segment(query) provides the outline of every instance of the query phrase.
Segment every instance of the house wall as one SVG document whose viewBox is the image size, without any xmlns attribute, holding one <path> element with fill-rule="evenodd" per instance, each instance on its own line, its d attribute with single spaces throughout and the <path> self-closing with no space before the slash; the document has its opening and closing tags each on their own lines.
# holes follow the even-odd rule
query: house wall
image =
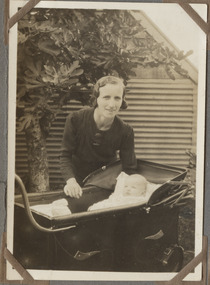
<svg viewBox="0 0 210 285">
<path fill-rule="evenodd" d="M 159 79 L 170 79 L 169 75 L 167 74 L 164 66 L 162 65 L 157 66 L 159 67 L 152 67 L 152 68 L 149 66 L 138 66 L 138 67 L 133 69 L 136 75 L 135 78 L 142 79 L 154 79 L 152 78 Z M 183 79 L 183 77 L 177 73 L 175 75 L 176 79 Z"/>
<path fill-rule="evenodd" d="M 178 79 L 174 81 L 170 79 L 134 79 L 129 82 L 127 100 L 129 104 L 129 108 L 121 113 L 122 118 L 133 126 L 135 134 L 135 145 L 137 157 L 165 164 L 168 164 L 178 166 L 187 166 L 188 162 L 188 158 L 186 151 L 196 147 L 195 142 L 195 135 L 196 123 L 195 118 L 196 106 L 196 102 L 195 98 L 196 94 L 196 86 L 190 80 L 182 79 Z"/>
<path fill-rule="evenodd" d="M 188 166 L 188 156 L 185 150 L 195 149 L 196 133 L 196 114 L 197 96 L 196 85 L 190 80 L 182 79 L 172 80 L 167 78 L 153 79 L 148 78 L 142 79 L 137 78 L 129 81 L 127 88 L 126 100 L 128 104 L 128 109 L 120 112 L 120 117 L 134 128 L 135 138 L 135 149 L 137 157 L 143 159 L 165 164 L 184 167 Z M 61 177 L 59 166 L 59 157 L 61 141 L 66 117 L 69 112 L 80 109 L 83 106 L 78 101 L 71 101 L 69 105 L 63 108 L 63 113 L 59 114 L 55 122 L 53 123 L 47 143 L 51 188 L 56 189 L 63 186 L 63 180 Z M 17 134 L 16 153 L 16 171 L 22 178 L 27 177 L 27 156 L 26 145 L 23 133 Z"/>
</svg>

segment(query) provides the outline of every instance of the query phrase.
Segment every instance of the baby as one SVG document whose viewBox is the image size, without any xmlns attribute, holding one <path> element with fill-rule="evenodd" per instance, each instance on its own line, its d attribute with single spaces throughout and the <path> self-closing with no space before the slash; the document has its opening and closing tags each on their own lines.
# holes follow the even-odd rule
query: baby
<svg viewBox="0 0 210 285">
<path fill-rule="evenodd" d="M 144 204 L 147 200 L 146 194 L 147 186 L 147 180 L 142 175 L 138 174 L 128 175 L 122 172 L 118 178 L 114 193 L 107 199 L 94 204 L 93 205 L 89 207 L 88 211 L 101 209 L 113 207 L 139 203 Z"/>
<path fill-rule="evenodd" d="M 136 197 L 141 197 L 146 195 L 147 183 L 147 182 L 146 178 L 139 174 L 132 174 L 134 175 L 127 176 L 124 181 L 124 186 L 122 195 L 125 197 L 127 196 L 128 198 L 129 196 Z"/>
</svg>

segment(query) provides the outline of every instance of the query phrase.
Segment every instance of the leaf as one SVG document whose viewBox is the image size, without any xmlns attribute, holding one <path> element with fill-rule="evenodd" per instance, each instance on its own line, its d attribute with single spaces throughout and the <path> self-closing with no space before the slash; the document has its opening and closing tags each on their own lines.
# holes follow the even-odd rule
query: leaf
<svg viewBox="0 0 210 285">
<path fill-rule="evenodd" d="M 182 60 L 191 55 L 192 53 L 193 55 L 193 50 L 189 50 L 185 55 L 184 52 L 185 51 L 180 51 L 178 54 L 177 58 L 178 60 Z"/>
<path fill-rule="evenodd" d="M 40 85 L 40 82 L 39 81 L 34 79 L 30 77 L 25 76 L 24 78 L 25 82 L 30 83 L 36 85 Z"/>
<path fill-rule="evenodd" d="M 36 64 L 37 75 L 41 75 L 40 74 L 42 70 L 42 64 L 41 60 L 37 60 L 39 61 L 36 61 L 35 66 Z"/>
<path fill-rule="evenodd" d="M 21 87 L 19 91 L 18 89 L 17 96 L 18 100 L 20 100 L 24 95 L 25 97 L 26 92 L 26 88 L 24 87 L 22 87 L 22 89 Z"/>
<path fill-rule="evenodd" d="M 172 72 L 172 71 L 169 66 L 165 66 L 167 67 L 165 68 L 168 75 L 172 80 L 175 80 L 176 79 L 173 73 Z"/>
<path fill-rule="evenodd" d="M 25 86 L 27 89 L 31 89 L 38 88 L 46 86 L 45 85 L 41 83 L 37 84 L 36 85 L 34 84 L 25 84 Z M 43 81 L 44 81 L 44 80 L 43 79 Z"/>
<path fill-rule="evenodd" d="M 77 78 L 70 82 L 69 84 L 70 77 L 77 77 L 84 73 L 83 69 L 79 68 L 79 61 L 74 61 L 70 66 L 68 65 L 62 64 L 58 69 L 54 68 L 56 67 L 44 65 L 45 71 L 46 71 L 46 75 L 43 75 L 42 78 L 44 82 L 48 82 L 54 84 L 54 85 L 71 84 L 72 84 L 79 81 L 78 80 Z"/>
<path fill-rule="evenodd" d="M 192 53 L 193 55 L 193 50 L 188 51 L 185 55 L 185 57 L 187 57 L 191 55 Z"/>
<path fill-rule="evenodd" d="M 32 75 L 36 76 L 35 77 L 39 75 L 36 67 L 32 59 L 30 58 L 31 59 L 27 59 L 26 66 L 30 71 L 31 71 Z"/>
<path fill-rule="evenodd" d="M 67 43 L 72 42 L 73 38 L 73 35 L 71 31 L 66 29 L 62 31 L 63 33 L 64 44 L 65 43 Z"/>
<path fill-rule="evenodd" d="M 36 78 L 40 76 L 42 69 L 42 64 L 41 60 L 34 61 L 31 57 L 27 57 L 23 59 L 26 63 L 25 64 L 25 69 L 26 67 L 25 73 L 24 71 L 25 76 L 29 78 L 29 77 L 34 80 L 38 80 Z M 30 79 L 25 80 L 27 81 Z"/>
<path fill-rule="evenodd" d="M 67 48 L 70 54 L 76 58 L 77 58 L 80 53 L 79 49 L 75 48 L 71 46 L 67 46 L 66 48 Z"/>
<path fill-rule="evenodd" d="M 48 65 L 44 65 L 45 72 L 49 75 L 53 74 L 54 72 L 55 74 L 55 68 L 52 66 Z"/>
<path fill-rule="evenodd" d="M 79 76 L 83 74 L 84 70 L 82 69 L 78 69 L 74 70 L 71 74 L 71 77 Z"/>
<path fill-rule="evenodd" d="M 18 43 L 24 44 L 22 43 L 24 43 L 28 40 L 29 36 L 26 36 L 28 35 L 21 33 L 23 32 L 18 31 Z"/>
<path fill-rule="evenodd" d="M 43 20 L 45 21 L 40 21 L 35 23 L 35 27 L 38 31 L 43 32 L 52 32 L 57 30 L 58 28 L 59 27 L 54 27 L 53 24 L 52 20 Z"/>
<path fill-rule="evenodd" d="M 189 75 L 187 70 L 183 69 L 180 65 L 176 65 L 174 68 L 175 71 L 179 74 L 185 78 L 189 78 Z"/>
<path fill-rule="evenodd" d="M 77 60 L 73 62 L 70 67 L 68 73 L 72 73 L 75 69 L 79 68 L 80 66 L 79 60 Z"/>
<path fill-rule="evenodd" d="M 28 114 L 24 116 L 22 116 L 19 120 L 19 122 L 17 122 L 17 131 L 19 132 L 23 131 L 23 130 L 28 128 L 33 120 L 34 119 L 32 114 Z"/>
<path fill-rule="evenodd" d="M 68 80 L 68 84 L 71 85 L 76 84 L 79 80 L 76 78 L 71 78 L 69 79 Z"/>
<path fill-rule="evenodd" d="M 38 43 L 38 47 L 40 50 L 53 56 L 58 56 L 60 53 L 60 49 L 58 48 L 54 45 L 54 41 L 50 40 L 52 39 L 42 40 L 40 39 Z"/>
</svg>

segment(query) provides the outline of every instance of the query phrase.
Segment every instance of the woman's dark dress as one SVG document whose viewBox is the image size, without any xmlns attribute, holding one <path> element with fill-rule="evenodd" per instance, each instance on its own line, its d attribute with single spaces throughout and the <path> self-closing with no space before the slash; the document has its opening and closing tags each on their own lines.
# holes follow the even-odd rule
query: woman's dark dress
<svg viewBox="0 0 210 285">
<path fill-rule="evenodd" d="M 136 159 L 134 151 L 134 137 L 133 128 L 124 122 L 117 116 L 114 119 L 114 121 L 110 129 L 106 131 L 102 131 L 98 130 L 93 116 L 94 114 L 94 108 L 86 108 L 75 112 L 73 112 L 67 117 L 64 131 L 60 161 L 61 163 L 61 171 L 63 176 L 66 181 L 70 178 L 75 177 L 79 184 L 84 178 L 93 171 L 116 160 L 117 158 L 117 151 L 119 151 L 119 155 L 122 163 L 122 171 L 129 173 L 135 172 L 136 166 Z"/>
</svg>

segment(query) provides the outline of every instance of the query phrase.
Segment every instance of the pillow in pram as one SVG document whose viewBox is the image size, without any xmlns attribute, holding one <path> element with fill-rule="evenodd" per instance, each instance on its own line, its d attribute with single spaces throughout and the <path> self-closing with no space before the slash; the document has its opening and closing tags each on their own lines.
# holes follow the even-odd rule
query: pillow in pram
<svg viewBox="0 0 210 285">
<path fill-rule="evenodd" d="M 71 212 L 68 206 L 68 202 L 65 198 L 56 200 L 49 204 L 44 204 L 32 206 L 29 208 L 35 212 L 39 214 L 42 214 L 52 218 L 54 217 L 58 217 L 67 215 L 71 214 Z"/>
<path fill-rule="evenodd" d="M 96 210 L 100 209 L 111 208 L 119 206 L 124 206 L 128 205 L 135 204 L 141 205 L 146 203 L 149 199 L 151 195 L 156 189 L 160 187 L 161 184 L 157 184 L 151 183 L 147 181 L 146 188 L 146 194 L 143 196 L 123 196 L 122 192 L 124 187 L 125 181 L 125 180 L 128 176 L 125 172 L 121 172 L 117 178 L 117 181 L 114 192 L 109 196 L 109 198 L 94 204 L 88 208 L 88 211 Z"/>
</svg>

